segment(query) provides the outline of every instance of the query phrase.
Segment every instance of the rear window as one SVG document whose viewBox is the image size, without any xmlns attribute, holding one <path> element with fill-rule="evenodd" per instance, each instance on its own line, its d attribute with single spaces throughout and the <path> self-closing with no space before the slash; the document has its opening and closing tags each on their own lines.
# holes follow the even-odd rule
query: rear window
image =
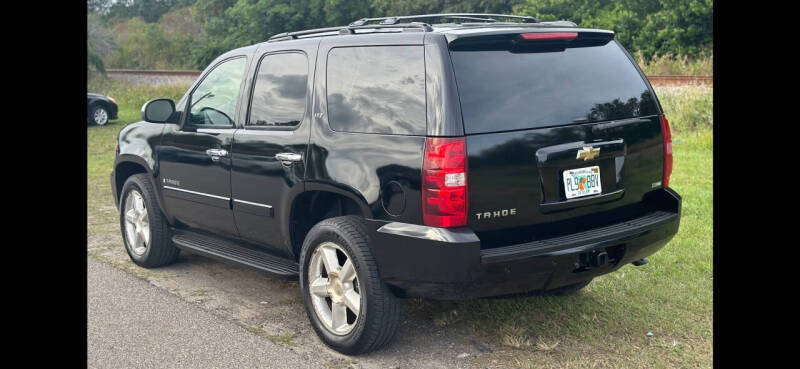
<svg viewBox="0 0 800 369">
<path fill-rule="evenodd" d="M 567 48 L 561 51 L 545 52 L 513 52 L 506 50 L 453 50 L 451 54 L 457 80 L 466 133 L 480 133 L 533 128 L 619 119 L 658 114 L 655 99 L 638 72 L 615 40 L 599 46 Z"/>
<path fill-rule="evenodd" d="M 357 47 L 335 48 L 330 51 L 327 64 L 327 98 L 330 128 L 336 131 L 409 135 L 424 135 L 426 130 L 425 82 L 423 50 L 422 46 L 378 46 L 376 47 Z"/>
</svg>

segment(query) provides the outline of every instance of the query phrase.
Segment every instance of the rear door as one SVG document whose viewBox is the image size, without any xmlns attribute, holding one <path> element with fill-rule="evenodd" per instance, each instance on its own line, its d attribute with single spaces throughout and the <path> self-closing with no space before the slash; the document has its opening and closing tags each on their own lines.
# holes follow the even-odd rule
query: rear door
<svg viewBox="0 0 800 369">
<path fill-rule="evenodd" d="M 303 43 L 291 50 L 269 50 L 275 46 L 268 43 L 266 52 L 257 63 L 250 92 L 250 105 L 243 109 L 245 120 L 244 128 L 235 133 L 232 154 L 232 171 L 231 178 L 234 215 L 240 236 L 246 240 L 268 246 L 274 253 L 291 256 L 290 236 L 282 232 L 289 229 L 289 207 L 294 196 L 303 190 L 302 183 L 305 173 L 305 166 L 309 134 L 311 97 L 316 51 L 319 39 Z"/>
<path fill-rule="evenodd" d="M 549 226 L 559 221 L 570 220 L 564 232 L 577 232 L 581 226 L 577 219 L 588 220 L 590 214 L 605 214 L 587 224 L 612 220 L 614 210 L 639 203 L 647 192 L 660 187 L 663 152 L 659 119 L 660 109 L 652 89 L 626 53 L 610 34 L 578 33 L 559 39 L 565 30 L 551 39 L 513 34 L 490 39 L 458 39 L 450 44 L 450 53 L 457 80 L 468 150 L 468 171 L 469 227 L 482 234 L 482 240 L 497 240 L 497 244 L 521 242 L 543 237 L 556 228 Z M 527 226 L 525 233 L 505 232 L 510 228 Z"/>
<path fill-rule="evenodd" d="M 237 235 L 230 204 L 231 190 L 230 184 L 231 146 L 236 126 L 238 102 L 247 61 L 245 56 L 224 60 L 213 67 L 191 93 L 182 126 L 169 125 L 162 136 L 158 149 L 158 180 L 163 189 L 166 212 L 182 223 L 191 227 L 213 232 L 221 232 L 231 236 Z"/>
</svg>

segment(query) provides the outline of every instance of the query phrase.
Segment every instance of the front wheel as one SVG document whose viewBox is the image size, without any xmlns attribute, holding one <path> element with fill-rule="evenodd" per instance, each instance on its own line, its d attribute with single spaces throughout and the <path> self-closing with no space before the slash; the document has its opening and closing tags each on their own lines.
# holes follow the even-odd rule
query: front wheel
<svg viewBox="0 0 800 369">
<path fill-rule="evenodd" d="M 324 220 L 313 227 L 307 235 L 301 251 L 300 278 L 303 301 L 308 316 L 315 331 L 325 344 L 344 354 L 358 354 L 376 350 L 388 344 L 394 336 L 402 321 L 403 301 L 395 296 L 380 279 L 375 260 L 372 254 L 365 224 L 361 218 L 353 216 L 344 216 Z"/>
<path fill-rule="evenodd" d="M 169 226 L 157 203 L 154 187 L 147 174 L 137 174 L 128 178 L 123 186 L 120 202 L 120 223 L 124 244 L 129 257 L 139 266 L 151 268 L 169 264 L 178 258 L 179 250 L 171 241 Z"/>
<path fill-rule="evenodd" d="M 107 109 L 101 105 L 96 105 L 98 106 L 93 107 L 90 113 L 89 117 L 90 123 L 95 124 L 93 125 L 103 126 L 107 124 L 109 120 L 109 113 Z"/>
</svg>

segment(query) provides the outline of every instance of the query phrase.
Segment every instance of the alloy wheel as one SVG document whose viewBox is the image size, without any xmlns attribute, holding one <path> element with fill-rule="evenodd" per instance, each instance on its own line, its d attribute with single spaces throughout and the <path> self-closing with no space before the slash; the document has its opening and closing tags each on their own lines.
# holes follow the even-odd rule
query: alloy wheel
<svg viewBox="0 0 800 369">
<path fill-rule="evenodd" d="M 317 247 L 311 257 L 308 273 L 308 285 L 311 301 L 317 316 L 327 330 L 336 335 L 347 335 L 355 326 L 361 310 L 361 297 L 356 270 L 351 258 L 342 247 L 332 242 L 324 242 Z"/>
<path fill-rule="evenodd" d="M 94 120 L 97 125 L 105 125 L 108 121 L 108 114 L 106 110 L 102 108 L 99 108 L 94 111 Z"/>
<path fill-rule="evenodd" d="M 150 233 L 149 220 L 145 203 L 143 197 L 139 191 L 135 190 L 131 190 L 126 199 L 124 208 L 125 226 L 125 233 L 127 242 L 131 252 L 138 256 L 144 255 L 150 243 Z"/>
</svg>

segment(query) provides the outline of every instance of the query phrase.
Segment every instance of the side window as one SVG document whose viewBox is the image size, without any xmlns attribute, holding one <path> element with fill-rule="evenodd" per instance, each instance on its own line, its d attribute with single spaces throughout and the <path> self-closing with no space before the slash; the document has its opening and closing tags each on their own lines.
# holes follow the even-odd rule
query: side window
<svg viewBox="0 0 800 369">
<path fill-rule="evenodd" d="M 301 53 L 285 53 L 266 56 L 260 63 L 253 90 L 249 115 L 247 126 L 274 127 L 290 127 L 298 125 L 301 121 L 306 110 L 308 74 L 308 64 L 306 56 Z"/>
<path fill-rule="evenodd" d="M 187 124 L 199 126 L 230 126 L 234 125 L 233 119 L 240 90 L 242 79 L 246 65 L 246 58 L 236 58 L 219 65 L 210 72 L 198 86 L 190 96 L 190 105 Z"/>
<path fill-rule="evenodd" d="M 327 98 L 330 128 L 336 131 L 410 135 L 424 135 L 426 131 L 426 119 L 424 57 L 422 46 L 380 46 L 378 47 L 357 47 L 335 48 L 329 52 L 327 66 Z"/>
</svg>

